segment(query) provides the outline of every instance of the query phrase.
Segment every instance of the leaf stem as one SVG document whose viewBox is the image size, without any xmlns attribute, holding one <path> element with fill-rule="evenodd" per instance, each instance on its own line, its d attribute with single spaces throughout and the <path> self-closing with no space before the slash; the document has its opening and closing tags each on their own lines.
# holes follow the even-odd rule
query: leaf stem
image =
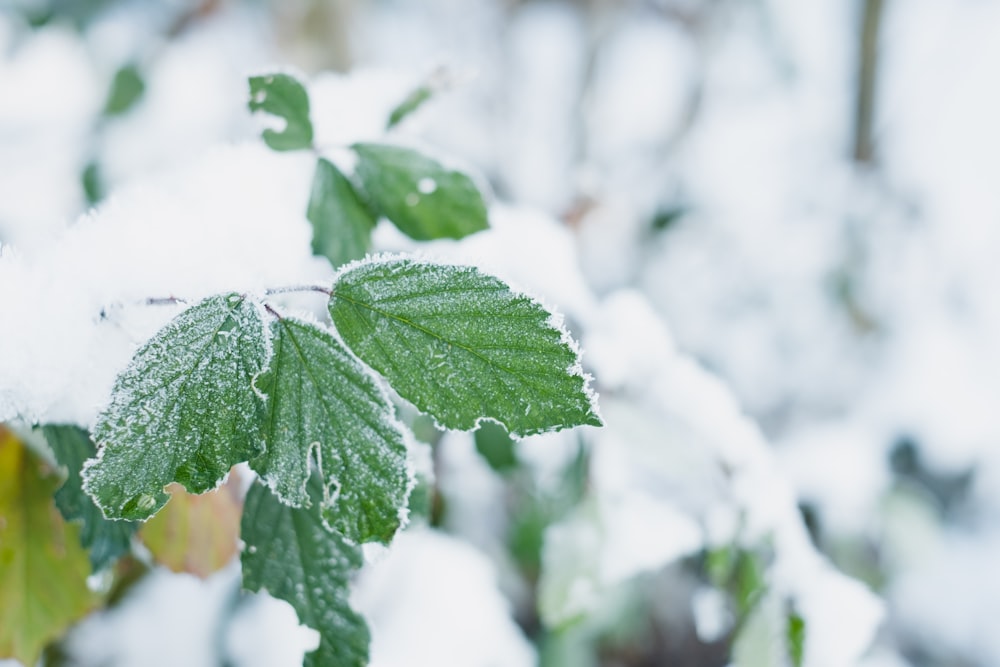
<svg viewBox="0 0 1000 667">
<path fill-rule="evenodd" d="M 188 300 L 178 297 L 170 296 L 168 297 L 150 297 L 145 299 L 143 303 L 146 305 L 165 305 L 186 304 Z"/>
<path fill-rule="evenodd" d="M 288 286 L 264 289 L 264 295 L 269 296 L 286 293 L 303 292 L 309 291 L 320 292 L 329 296 L 333 293 L 331 289 L 320 285 L 296 285 L 292 286 Z"/>
</svg>

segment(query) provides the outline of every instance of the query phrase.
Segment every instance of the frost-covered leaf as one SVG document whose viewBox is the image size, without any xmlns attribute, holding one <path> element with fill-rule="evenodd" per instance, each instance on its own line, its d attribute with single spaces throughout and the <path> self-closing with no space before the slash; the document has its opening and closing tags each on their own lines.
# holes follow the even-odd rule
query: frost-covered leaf
<svg viewBox="0 0 1000 667">
<path fill-rule="evenodd" d="M 42 431 L 58 463 L 67 469 L 67 478 L 55 495 L 55 502 L 66 521 L 80 520 L 81 524 L 80 534 L 82 546 L 88 551 L 93 570 L 98 571 L 111 564 L 129 550 L 131 538 L 139 525 L 129 521 L 113 521 L 106 519 L 91 497 L 83 491 L 81 474 L 85 460 L 96 456 L 97 449 L 86 430 L 73 425 L 45 425 Z"/>
<path fill-rule="evenodd" d="M 63 520 L 53 501 L 53 494 L 60 484 L 60 476 L 32 453 L 12 432 L 0 425 L 0 659 L 12 657 L 27 665 L 35 665 L 45 644 L 63 633 L 68 626 L 87 612 L 95 601 L 86 584 L 91 565 L 80 543 L 79 526 Z"/>
<path fill-rule="evenodd" d="M 242 503 L 239 478 L 232 474 L 225 484 L 217 490 L 199 495 L 187 493 L 179 485 L 171 484 L 168 489 L 172 499 L 165 508 L 141 527 L 139 537 L 148 548 L 155 562 L 175 572 L 184 572 L 205 578 L 223 567 L 237 554 Z"/>
<path fill-rule="evenodd" d="M 404 233 L 417 240 L 430 240 L 444 238 L 458 239 L 488 227 L 487 211 L 482 195 L 471 178 L 464 173 L 448 169 L 440 163 L 411 149 L 386 145 L 366 143 L 351 146 L 358 156 L 356 171 L 367 194 L 380 211 Z"/>
<path fill-rule="evenodd" d="M 277 152 L 310 148 L 313 140 L 313 128 L 309 117 L 310 107 L 308 94 L 304 86 L 292 76 L 282 73 L 249 77 L 250 95 L 248 106 L 252 112 L 262 111 L 282 119 L 286 124 L 282 130 L 265 129 L 262 136 L 268 146 Z"/>
<path fill-rule="evenodd" d="M 321 158 L 317 162 L 307 213 L 307 217 L 313 228 L 312 250 L 314 254 L 327 257 L 335 267 L 364 256 L 371 247 L 371 235 L 376 223 L 375 219 L 350 182 L 337 167 L 327 160 Z"/>
<path fill-rule="evenodd" d="M 298 506 L 310 502 L 305 487 L 310 475 L 310 460 L 315 458 L 324 481 L 322 513 L 330 525 L 357 543 L 373 540 L 389 542 L 400 525 L 400 509 L 405 505 L 408 486 L 405 443 L 401 425 L 395 420 L 393 407 L 373 376 L 329 333 L 312 324 L 285 318 L 272 322 L 273 356 L 269 370 L 258 379 L 257 386 L 269 396 L 265 426 L 266 452 L 250 463 L 282 500 Z"/>
<path fill-rule="evenodd" d="M 108 517 L 144 520 L 161 508 L 169 499 L 163 488 L 170 482 L 178 482 L 194 494 L 214 489 L 234 465 L 261 454 L 262 399 L 253 388 L 253 379 L 263 370 L 269 352 L 260 306 L 237 294 L 210 297 L 177 316 L 137 351 L 130 365 L 117 377 L 109 406 L 100 414 L 93 433 L 100 455 L 84 469 L 84 487 Z"/>
<path fill-rule="evenodd" d="M 322 498 L 322 480 L 313 474 L 307 487 L 313 503 L 312 508 L 294 508 L 281 503 L 263 484 L 255 483 L 247 495 L 242 522 L 242 538 L 246 545 L 242 558 L 244 588 L 251 591 L 265 590 L 274 597 L 290 602 L 300 621 L 320 633 L 319 649 L 305 656 L 305 667 L 363 667 L 368 661 L 369 632 L 364 619 L 351 608 L 349 602 L 349 577 L 363 562 L 360 550 L 326 527 L 317 510 Z"/>
<path fill-rule="evenodd" d="M 550 313 L 536 301 L 509 288 L 505 283 L 473 268 L 435 264 L 395 258 L 357 264 L 344 270 L 335 283 L 329 311 L 342 337 L 354 353 L 388 379 L 394 390 L 449 429 L 473 429 L 482 417 L 503 423 L 511 434 L 522 436 L 584 424 L 601 425 L 594 399 L 580 365 L 578 351 Z"/>
</svg>

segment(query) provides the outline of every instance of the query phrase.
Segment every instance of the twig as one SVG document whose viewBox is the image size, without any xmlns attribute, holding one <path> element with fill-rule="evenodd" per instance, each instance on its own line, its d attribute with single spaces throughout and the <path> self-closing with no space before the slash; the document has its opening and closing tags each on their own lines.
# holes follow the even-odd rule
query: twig
<svg viewBox="0 0 1000 667">
<path fill-rule="evenodd" d="M 332 290 L 326 287 L 318 285 L 298 285 L 294 286 L 289 286 L 264 289 L 264 296 L 270 296 L 280 294 L 299 292 L 305 292 L 310 291 L 323 293 L 329 296 L 332 294 Z"/>
</svg>

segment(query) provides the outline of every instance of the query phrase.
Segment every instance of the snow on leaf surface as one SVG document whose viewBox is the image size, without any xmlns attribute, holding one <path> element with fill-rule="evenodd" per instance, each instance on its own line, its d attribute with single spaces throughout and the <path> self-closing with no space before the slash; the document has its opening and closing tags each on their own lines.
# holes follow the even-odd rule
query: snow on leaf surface
<svg viewBox="0 0 1000 667">
<path fill-rule="evenodd" d="M 269 346 L 259 306 L 236 293 L 208 298 L 178 315 L 138 350 L 129 366 L 117 377 L 109 406 L 100 414 L 93 433 L 99 448 L 98 458 L 88 463 L 84 471 L 84 486 L 109 518 L 144 520 L 161 508 L 169 498 L 163 488 L 170 482 L 179 482 L 191 493 L 202 493 L 216 487 L 232 466 L 261 454 L 263 401 L 253 387 L 253 379 L 265 368 Z"/>
<path fill-rule="evenodd" d="M 374 540 L 388 543 L 400 526 L 400 510 L 406 503 L 409 483 L 406 460 L 406 447 L 401 425 L 394 418 L 393 407 L 374 376 L 328 332 L 313 324 L 286 318 L 272 322 L 273 355 L 270 367 L 257 381 L 258 388 L 269 396 L 264 431 L 266 451 L 250 463 L 282 501 L 298 506 L 310 504 L 306 488 L 313 456 L 323 477 L 322 516 L 328 524 L 356 543 Z"/>
<path fill-rule="evenodd" d="M 309 115 L 310 110 L 308 93 L 303 85 L 292 75 L 280 73 L 249 77 L 250 95 L 248 106 L 252 112 L 262 111 L 285 120 L 285 128 L 278 130 L 269 128 L 264 130 L 262 135 L 265 142 L 272 150 L 283 151 L 305 149 L 312 145 L 313 129 Z"/>
<path fill-rule="evenodd" d="M 346 542 L 342 536 L 326 527 L 318 511 L 322 498 L 322 481 L 317 474 L 309 479 L 308 490 L 313 506 L 309 508 L 295 508 L 285 505 L 262 484 L 254 483 L 247 496 L 242 521 L 242 539 L 247 544 L 241 558 L 244 588 L 251 591 L 264 591 L 291 604 L 302 622 L 320 633 L 319 648 L 305 657 L 305 667 L 335 666 L 340 667 L 364 667 L 368 661 L 369 632 L 365 620 L 349 606 L 349 575 L 364 563 L 360 549 Z"/>
<path fill-rule="evenodd" d="M 462 172 L 449 169 L 437 161 L 408 148 L 371 143 L 359 143 L 351 146 L 358 158 L 356 172 L 367 194 L 380 211 L 404 233 L 416 240 L 429 240 L 445 238 L 458 239 L 488 228 L 487 209 L 481 193 L 471 178 Z"/>
<path fill-rule="evenodd" d="M 55 495 L 55 501 L 63 517 L 68 521 L 79 520 L 81 524 L 80 538 L 83 547 L 88 550 L 93 571 L 98 571 L 111 564 L 128 551 L 131 539 L 139 524 L 126 521 L 111 521 L 105 518 L 100 509 L 83 490 L 81 473 L 86 460 L 96 455 L 97 449 L 86 430 L 73 425 L 44 425 L 42 431 L 58 463 L 67 469 L 67 478 Z"/>
<path fill-rule="evenodd" d="M 12 432 L 0 425 L 0 659 L 12 657 L 27 665 L 34 665 L 48 642 L 61 635 L 70 624 L 84 615 L 95 601 L 86 584 L 90 569 L 85 552 L 79 542 L 79 526 L 65 523 L 53 503 L 52 495 L 59 486 L 59 476 L 29 450 Z"/>
<path fill-rule="evenodd" d="M 321 157 L 317 162 L 307 213 L 307 217 L 313 227 L 312 249 L 314 254 L 324 256 L 336 267 L 364 256 L 371 246 L 371 237 L 376 221 L 350 182 L 336 166 Z"/>
<path fill-rule="evenodd" d="M 532 298 L 515 291 L 501 281 L 474 268 L 435 264 L 398 258 L 383 258 L 348 266 L 337 276 L 329 309 L 337 329 L 351 350 L 385 377 L 398 393 L 449 429 L 470 430 L 484 417 L 504 424 L 512 435 L 522 436 L 585 424 L 600 425 L 595 399 L 581 370 L 578 350 L 550 312 Z"/>
</svg>

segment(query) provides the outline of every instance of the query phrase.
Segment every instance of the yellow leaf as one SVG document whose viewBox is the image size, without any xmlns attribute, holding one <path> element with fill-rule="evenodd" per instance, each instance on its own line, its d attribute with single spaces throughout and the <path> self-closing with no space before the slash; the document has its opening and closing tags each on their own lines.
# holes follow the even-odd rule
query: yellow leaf
<svg viewBox="0 0 1000 667">
<path fill-rule="evenodd" d="M 84 615 L 98 600 L 87 587 L 86 580 L 90 573 L 90 562 L 80 542 L 78 525 L 65 523 L 55 505 L 52 495 L 62 482 L 59 474 L 29 450 L 12 431 L 0 424 L 0 658 L 12 657 L 27 665 L 36 663 L 45 645 L 62 634 L 69 625 Z"/>
<path fill-rule="evenodd" d="M 143 525 L 139 533 L 140 538 L 150 550 L 156 562 L 175 572 L 186 572 L 204 578 L 225 566 L 237 554 L 242 503 L 239 492 L 239 482 L 234 472 L 225 484 L 217 490 L 199 495 L 189 494 L 179 484 L 171 484 L 166 488 L 172 497 L 165 508 Z"/>
</svg>

